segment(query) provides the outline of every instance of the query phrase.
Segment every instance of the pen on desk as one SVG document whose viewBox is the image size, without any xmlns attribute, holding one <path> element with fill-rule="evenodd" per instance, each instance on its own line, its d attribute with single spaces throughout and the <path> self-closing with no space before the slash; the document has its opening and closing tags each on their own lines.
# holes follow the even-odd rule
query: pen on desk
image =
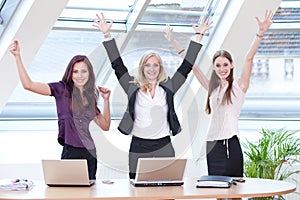
<svg viewBox="0 0 300 200">
<path fill-rule="evenodd" d="M 14 179 L 13 182 L 16 183 L 23 181 L 24 182 L 28 182 L 28 180 L 26 179 Z"/>
</svg>

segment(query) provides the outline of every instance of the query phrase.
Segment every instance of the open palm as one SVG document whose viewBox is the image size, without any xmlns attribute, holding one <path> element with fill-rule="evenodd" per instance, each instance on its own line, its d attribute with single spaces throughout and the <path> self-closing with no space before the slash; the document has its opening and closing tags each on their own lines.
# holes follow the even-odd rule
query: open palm
<svg viewBox="0 0 300 200">
<path fill-rule="evenodd" d="M 265 17 L 264 21 L 260 21 L 260 20 L 257 16 L 256 19 L 257 22 L 259 27 L 259 31 L 264 33 L 264 32 L 268 30 L 272 23 L 272 19 L 273 15 L 274 15 L 272 11 L 268 10 L 267 9 L 265 13 Z"/>
<path fill-rule="evenodd" d="M 105 34 L 109 33 L 112 26 L 113 21 L 112 21 L 109 23 L 107 23 L 103 13 L 101 11 L 101 16 L 98 14 L 96 14 L 97 18 L 97 20 L 94 20 L 94 22 L 93 26 L 97 28 L 104 34 Z"/>
</svg>

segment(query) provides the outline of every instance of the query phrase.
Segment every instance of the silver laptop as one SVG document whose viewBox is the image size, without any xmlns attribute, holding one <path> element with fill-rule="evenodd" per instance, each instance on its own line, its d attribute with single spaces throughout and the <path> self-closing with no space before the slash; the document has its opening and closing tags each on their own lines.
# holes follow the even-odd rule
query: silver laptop
<svg viewBox="0 0 300 200">
<path fill-rule="evenodd" d="M 135 186 L 179 186 L 184 184 L 183 180 L 187 159 L 181 159 L 161 157 L 162 158 L 139 158 L 137 166 L 136 177 L 130 180 L 131 184 Z"/>
<path fill-rule="evenodd" d="M 42 164 L 45 183 L 49 186 L 90 186 L 94 184 L 96 180 L 89 180 L 87 161 L 88 160 L 82 159 L 64 159 L 60 160 L 42 160 Z"/>
</svg>

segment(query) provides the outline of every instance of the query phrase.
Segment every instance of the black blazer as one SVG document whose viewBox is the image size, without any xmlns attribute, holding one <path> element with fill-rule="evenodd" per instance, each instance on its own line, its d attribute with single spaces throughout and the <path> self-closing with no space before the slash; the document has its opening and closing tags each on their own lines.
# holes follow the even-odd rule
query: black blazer
<svg viewBox="0 0 300 200">
<path fill-rule="evenodd" d="M 118 127 L 118 130 L 122 133 L 127 135 L 131 133 L 133 127 L 133 123 L 135 118 L 134 114 L 134 110 L 137 91 L 140 89 L 137 85 L 133 83 L 134 77 L 129 75 L 128 70 L 124 64 L 121 57 L 115 41 L 114 39 L 108 41 L 104 41 L 103 44 L 106 50 L 110 60 L 113 68 L 120 84 L 127 95 L 128 99 L 128 103 L 127 108 L 124 114 Z M 167 119 L 169 123 L 170 127 L 170 134 L 174 135 L 178 134 L 181 130 L 181 126 L 174 108 L 174 95 L 184 83 L 193 66 L 199 52 L 202 46 L 200 43 L 195 42 L 191 40 L 188 48 L 187 53 L 182 63 L 179 67 L 175 73 L 172 78 L 168 77 L 167 81 L 159 84 L 166 92 L 166 101 L 168 106 L 168 110 Z"/>
</svg>

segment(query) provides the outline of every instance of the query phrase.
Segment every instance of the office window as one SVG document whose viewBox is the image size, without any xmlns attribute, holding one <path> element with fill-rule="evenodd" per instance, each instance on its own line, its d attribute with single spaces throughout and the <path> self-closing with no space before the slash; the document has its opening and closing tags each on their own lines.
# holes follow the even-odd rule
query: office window
<svg viewBox="0 0 300 200">
<path fill-rule="evenodd" d="M 0 4 L 0 38 L 2 34 L 10 20 L 13 14 L 17 8 L 21 0 L 16 0 L 10 1 L 6 0 L 2 0 Z"/>
<path fill-rule="evenodd" d="M 293 59 L 285 59 L 284 64 L 285 73 L 284 74 L 286 80 L 292 80 L 294 77 L 294 64 Z"/>
</svg>

